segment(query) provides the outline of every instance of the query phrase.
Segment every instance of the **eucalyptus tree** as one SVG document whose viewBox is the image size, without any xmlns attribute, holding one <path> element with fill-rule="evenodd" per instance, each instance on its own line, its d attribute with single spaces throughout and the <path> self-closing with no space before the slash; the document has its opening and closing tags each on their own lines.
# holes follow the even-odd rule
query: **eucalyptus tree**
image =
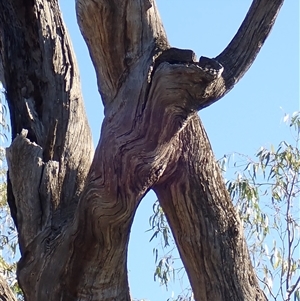
<svg viewBox="0 0 300 301">
<path fill-rule="evenodd" d="M 261 286 L 270 300 L 280 300 L 285 301 L 300 300 L 300 261 L 299 257 L 300 247 L 300 219 L 298 202 L 300 194 L 300 110 L 290 115 L 285 113 L 283 121 L 289 125 L 291 136 L 286 140 L 281 141 L 276 148 L 272 145 L 268 148 L 261 146 L 253 158 L 241 153 L 233 153 L 224 155 L 219 161 L 225 177 L 230 178 L 226 183 L 228 191 L 244 225 L 244 231 L 251 259 Z M 160 238 L 160 248 L 154 248 L 153 252 L 155 256 L 156 267 L 154 277 L 163 285 L 168 286 L 171 279 L 182 278 L 184 272 L 182 268 L 175 265 L 176 259 L 174 252 L 174 241 L 163 211 L 157 200 L 153 207 L 153 213 L 149 220 L 153 234 L 150 240 Z M 186 287 L 174 301 L 194 300 L 192 291 L 190 287 Z"/>
<path fill-rule="evenodd" d="M 165 213 L 187 272 L 196 300 L 265 300 L 252 268 L 240 220 L 227 191 L 208 139 L 197 112 L 217 101 L 229 92 L 250 67 L 271 29 L 284 0 L 254 0 L 239 30 L 227 47 L 215 58 L 201 57 L 198 61 L 192 50 L 171 48 L 154 0 L 76 0 L 78 23 L 89 50 L 96 71 L 99 91 L 104 105 L 105 115 L 98 145 L 94 152 L 90 131 L 84 109 L 76 61 L 68 34 L 62 19 L 57 0 L 8 0 L 0 2 L 0 79 L 5 87 L 10 113 L 13 142 L 7 151 L 9 172 L 8 200 L 19 235 L 21 259 L 18 265 L 17 275 L 26 300 L 130 300 L 127 271 L 127 252 L 130 230 L 136 210 L 143 197 L 150 189 L 154 190 Z"/>
</svg>

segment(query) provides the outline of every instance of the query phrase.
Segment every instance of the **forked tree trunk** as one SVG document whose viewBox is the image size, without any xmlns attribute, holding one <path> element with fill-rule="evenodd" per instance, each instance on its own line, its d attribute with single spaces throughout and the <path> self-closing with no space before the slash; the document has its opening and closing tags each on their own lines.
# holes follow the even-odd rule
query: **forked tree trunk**
<svg viewBox="0 0 300 301">
<path fill-rule="evenodd" d="M 13 143 L 7 151 L 10 185 L 8 196 L 12 214 L 18 228 L 22 258 L 18 266 L 18 278 L 27 301 L 56 300 L 130 300 L 127 272 L 127 252 L 130 229 L 136 209 L 144 195 L 151 189 L 155 191 L 168 219 L 197 301 L 218 301 L 265 300 L 251 265 L 240 221 L 226 190 L 208 139 L 196 111 L 215 102 L 231 89 L 249 68 L 272 27 L 283 0 L 254 0 L 249 12 L 237 34 L 223 52 L 216 59 L 201 58 L 197 61 L 192 51 L 170 48 L 154 0 L 76 0 L 78 22 L 89 49 L 97 73 L 99 89 L 106 110 L 101 136 L 93 158 L 93 150 L 90 132 L 84 112 L 77 67 L 71 45 L 56 0 L 0 0 L 0 64 L 5 72 L 0 77 L 6 88 L 12 123 Z"/>
</svg>

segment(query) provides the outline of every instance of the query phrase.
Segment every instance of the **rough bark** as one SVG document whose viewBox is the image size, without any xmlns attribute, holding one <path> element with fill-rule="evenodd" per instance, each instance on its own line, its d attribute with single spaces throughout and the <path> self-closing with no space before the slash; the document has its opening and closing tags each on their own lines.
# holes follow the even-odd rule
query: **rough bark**
<svg viewBox="0 0 300 301">
<path fill-rule="evenodd" d="M 89 50 L 97 73 L 99 89 L 106 109 L 101 136 L 92 161 L 92 150 L 90 133 L 85 116 L 74 55 L 55 0 L 8 0 L 0 3 L 0 58 L 11 116 L 14 141 L 7 152 L 11 185 L 9 200 L 19 232 L 22 257 L 18 267 L 19 281 L 27 300 L 130 300 L 127 275 L 127 251 L 130 229 L 137 206 L 147 191 L 153 188 L 156 192 L 168 219 L 190 280 L 196 300 L 264 300 L 251 265 L 240 222 L 227 193 L 205 132 L 196 112 L 216 101 L 232 88 L 250 66 L 271 29 L 283 0 L 254 0 L 245 21 L 228 47 L 215 59 L 201 57 L 197 62 L 193 51 L 170 48 L 154 0 L 76 0 L 78 21 Z"/>
<path fill-rule="evenodd" d="M 190 280 L 196 300 L 264 300 L 264 295 L 258 288 L 258 283 L 250 262 L 246 243 L 243 236 L 243 227 L 232 204 L 222 179 L 218 164 L 216 162 L 207 137 L 199 118 L 196 114 L 178 137 L 178 143 L 180 151 L 180 155 L 173 169 L 161 178 L 159 182 L 153 187 L 166 214 L 183 262 Z"/>
</svg>

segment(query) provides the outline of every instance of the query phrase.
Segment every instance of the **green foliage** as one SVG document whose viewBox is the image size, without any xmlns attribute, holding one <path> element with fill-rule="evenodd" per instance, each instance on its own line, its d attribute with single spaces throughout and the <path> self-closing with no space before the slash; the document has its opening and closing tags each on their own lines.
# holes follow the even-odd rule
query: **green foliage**
<svg viewBox="0 0 300 301">
<path fill-rule="evenodd" d="M 299 300 L 300 282 L 300 214 L 299 206 L 300 188 L 300 151 L 299 147 L 300 135 L 300 112 L 295 112 L 290 118 L 287 114 L 284 119 L 291 127 L 293 139 L 293 144 L 282 141 L 275 150 L 273 146 L 269 148 L 261 147 L 254 161 L 239 154 L 239 159 L 235 161 L 234 168 L 244 166 L 243 171 L 239 171 L 235 180 L 227 182 L 228 190 L 244 223 L 245 233 L 253 263 L 266 294 L 274 300 Z"/>
<path fill-rule="evenodd" d="M 153 206 L 153 215 L 149 218 L 149 223 L 151 227 L 148 231 L 152 231 L 154 232 L 150 239 L 151 242 L 154 238 L 161 237 L 161 241 L 160 245 L 162 246 L 162 250 L 166 250 L 170 246 L 169 242 L 172 238 L 169 227 L 168 223 L 167 223 L 165 215 L 158 201 L 156 201 Z M 156 268 L 154 274 L 154 280 L 159 281 L 161 285 L 165 285 L 167 289 L 170 279 L 175 277 L 175 270 L 173 266 L 174 262 L 174 259 L 172 255 L 172 250 L 168 252 L 161 257 L 159 257 L 159 248 L 153 248 L 153 253 L 155 260 Z"/>
<path fill-rule="evenodd" d="M 265 292 L 271 300 L 300 301 L 300 201 L 300 112 L 295 112 L 292 116 L 286 115 L 284 121 L 289 124 L 294 143 L 281 142 L 275 150 L 274 145 L 269 148 L 261 147 L 255 156 L 254 160 L 244 155 L 236 153 L 224 156 L 219 162 L 225 174 L 225 169 L 229 167 L 229 171 L 235 175 L 235 179 L 226 182 L 228 191 L 244 224 L 245 234 L 253 264 Z M 161 250 L 163 251 L 174 243 L 162 209 L 157 200 L 153 207 L 153 214 L 150 219 L 151 230 L 155 232 L 150 240 L 157 237 L 161 239 Z M 168 281 L 175 278 L 174 260 L 172 254 L 173 246 L 171 251 L 159 257 L 159 249 L 155 248 L 153 251 L 157 267 L 154 274 L 161 284 L 167 286 Z M 191 290 L 189 294 L 179 296 L 172 301 L 194 300 Z"/>
</svg>

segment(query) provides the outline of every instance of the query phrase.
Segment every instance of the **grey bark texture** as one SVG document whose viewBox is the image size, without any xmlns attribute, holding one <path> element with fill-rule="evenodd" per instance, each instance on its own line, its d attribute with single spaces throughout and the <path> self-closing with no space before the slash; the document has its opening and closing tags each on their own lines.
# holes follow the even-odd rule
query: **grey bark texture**
<svg viewBox="0 0 300 301">
<path fill-rule="evenodd" d="M 130 301 L 127 272 L 127 252 L 130 230 L 135 212 L 144 195 L 151 189 L 155 191 L 168 219 L 197 301 L 215 301 L 266 300 L 259 286 L 249 258 L 241 223 L 228 195 L 208 139 L 197 112 L 218 100 L 234 86 L 251 65 L 272 27 L 283 0 L 254 0 L 244 21 L 236 35 L 222 53 L 214 59 L 202 57 L 198 61 L 191 50 L 183 50 L 170 47 L 154 0 L 76 0 L 76 7 L 79 26 L 87 44 L 96 71 L 99 89 L 105 108 L 105 113 L 100 140 L 94 153 L 81 95 L 79 77 L 73 50 L 59 10 L 57 0 L 8 0 L 0 2 L 0 65 L 3 72 L 0 76 L 6 88 L 11 117 L 13 141 L 7 152 L 9 171 L 9 184 L 8 199 L 19 234 L 22 257 L 18 265 L 18 279 L 27 301 L 54 300 Z"/>
</svg>

